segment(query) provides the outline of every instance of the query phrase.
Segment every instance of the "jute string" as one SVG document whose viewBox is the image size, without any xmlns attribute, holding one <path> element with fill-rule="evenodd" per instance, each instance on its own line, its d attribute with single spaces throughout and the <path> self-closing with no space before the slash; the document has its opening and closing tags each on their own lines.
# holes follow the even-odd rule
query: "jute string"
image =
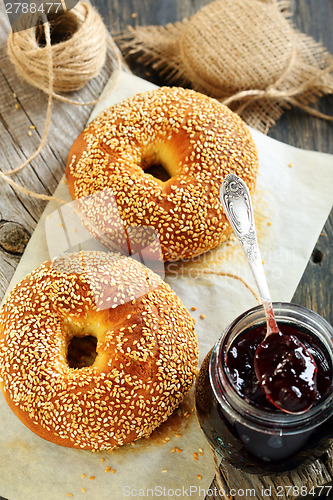
<svg viewBox="0 0 333 500">
<path fill-rule="evenodd" d="M 323 46 L 294 28 L 290 21 L 289 2 L 281 0 L 217 0 L 205 6 L 189 19 L 164 26 L 140 26 L 119 34 L 116 38 L 125 56 L 135 57 L 137 62 L 150 66 L 172 84 L 187 86 L 217 99 L 238 113 L 248 124 L 265 133 L 280 117 L 285 110 L 295 106 L 317 117 L 332 121 L 331 117 L 309 106 L 323 95 L 333 93 L 333 58 Z"/>
<path fill-rule="evenodd" d="M 52 111 L 52 104 L 54 98 L 73 105 L 86 106 L 94 105 L 111 93 L 116 86 L 121 72 L 122 62 L 121 55 L 112 38 L 107 36 L 107 30 L 96 9 L 89 4 L 80 2 L 68 13 L 63 1 L 64 14 L 56 19 L 53 24 L 44 15 L 42 20 L 44 24 L 41 32 L 41 24 L 36 24 L 35 28 L 24 29 L 24 25 L 19 27 L 21 31 L 11 31 L 7 45 L 9 56 L 18 74 L 29 83 L 46 93 L 48 97 L 45 126 L 39 146 L 31 156 L 20 165 L 6 172 L 0 172 L 0 178 L 18 191 L 33 198 L 65 204 L 66 202 L 56 197 L 37 193 L 15 182 L 10 176 L 18 173 L 33 161 L 40 153 L 46 142 L 50 127 Z M 79 102 L 58 93 L 69 92 L 80 89 L 98 74 L 105 62 L 107 46 L 111 47 L 116 58 L 116 68 L 113 73 L 112 82 L 106 94 L 88 102 Z M 67 28 L 71 37 L 56 44 L 52 44 L 52 30 L 60 27 L 62 29 Z M 36 34 L 38 29 L 45 38 L 45 46 L 40 46 Z M 29 26 L 34 25 L 31 19 L 24 17 L 23 21 Z"/>
</svg>

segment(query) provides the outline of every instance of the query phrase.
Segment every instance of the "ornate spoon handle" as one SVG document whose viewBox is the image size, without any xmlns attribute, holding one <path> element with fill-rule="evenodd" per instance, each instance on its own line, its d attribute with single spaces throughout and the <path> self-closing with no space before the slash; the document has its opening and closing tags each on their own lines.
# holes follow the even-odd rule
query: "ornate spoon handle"
<svg viewBox="0 0 333 500">
<path fill-rule="evenodd" d="M 317 381 L 316 377 L 317 367 L 311 354 L 295 335 L 286 335 L 280 332 L 275 319 L 271 300 L 258 245 L 255 227 L 253 211 L 250 194 L 247 187 L 241 179 L 235 175 L 229 173 L 223 181 L 220 192 L 220 197 L 223 207 L 231 225 L 243 248 L 255 279 L 262 299 L 267 325 L 267 332 L 264 339 L 257 345 L 254 357 L 254 368 L 256 376 L 269 401 L 283 411 L 290 413 L 302 413 L 310 409 L 317 396 Z"/>
<path fill-rule="evenodd" d="M 242 246 L 255 279 L 262 301 L 268 305 L 272 304 L 263 266 L 256 234 L 253 210 L 250 193 L 245 183 L 237 176 L 233 174 L 228 174 L 223 181 L 220 191 L 220 199 L 227 217 L 231 225 L 233 230 Z"/>
</svg>

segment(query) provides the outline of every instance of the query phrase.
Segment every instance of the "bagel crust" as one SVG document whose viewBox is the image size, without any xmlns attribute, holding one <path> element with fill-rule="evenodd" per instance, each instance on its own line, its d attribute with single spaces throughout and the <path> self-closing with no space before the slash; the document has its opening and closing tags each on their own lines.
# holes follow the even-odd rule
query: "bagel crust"
<svg viewBox="0 0 333 500">
<path fill-rule="evenodd" d="M 20 282 L 10 294 L 0 313 L 0 387 L 9 406 L 25 425 L 42 438 L 62 446 L 95 450 L 109 450 L 148 435 L 170 415 L 180 403 L 194 381 L 198 363 L 198 346 L 192 318 L 170 287 L 157 275 L 132 258 L 104 252 L 81 252 L 74 254 L 68 254 L 56 261 L 44 263 Z M 79 368 L 70 368 L 68 360 L 68 347 L 72 337 L 83 337 L 88 335 L 97 337 L 96 358 L 92 365 Z"/>
<path fill-rule="evenodd" d="M 109 194 L 111 190 L 125 228 L 141 226 L 153 227 L 158 232 L 164 260 L 177 260 L 191 258 L 219 245 L 230 235 L 231 229 L 223 210 L 219 197 L 219 191 L 224 177 L 231 172 L 245 180 L 249 190 L 253 190 L 258 169 L 258 159 L 255 145 L 248 129 L 240 117 L 216 100 L 192 90 L 175 87 L 163 87 L 156 90 L 143 92 L 125 100 L 106 110 L 90 123 L 73 144 L 68 157 L 66 172 L 70 192 L 73 199 L 90 196 L 99 191 L 100 197 L 95 209 L 92 207 L 88 215 L 100 233 L 107 234 L 115 214 L 100 209 L 105 195 L 105 207 L 110 205 Z M 150 166 L 161 164 L 171 177 L 163 181 L 145 172 Z"/>
</svg>

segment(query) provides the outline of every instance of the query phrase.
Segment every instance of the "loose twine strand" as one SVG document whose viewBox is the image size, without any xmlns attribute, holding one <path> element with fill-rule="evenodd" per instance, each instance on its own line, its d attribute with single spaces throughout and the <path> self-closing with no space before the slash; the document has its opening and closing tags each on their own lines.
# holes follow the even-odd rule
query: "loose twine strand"
<svg viewBox="0 0 333 500">
<path fill-rule="evenodd" d="M 316 117 L 331 121 L 333 120 L 333 116 L 325 114 L 303 103 L 298 102 L 294 97 L 301 95 L 307 90 L 311 88 L 318 77 L 315 74 L 313 77 L 297 87 L 287 90 L 280 91 L 276 88 L 279 82 L 276 82 L 271 86 L 264 90 L 255 89 L 240 91 L 225 99 L 221 100 L 222 103 L 227 106 L 233 102 L 246 99 L 250 97 L 247 101 L 238 107 L 235 111 L 236 113 L 241 114 L 247 106 L 253 103 L 253 101 L 263 98 L 276 101 L 288 102 L 294 106 L 299 108 Z M 320 73 L 323 75 L 331 73 L 333 70 L 333 63 Z"/>
<path fill-rule="evenodd" d="M 51 24 L 44 13 L 44 25 L 45 47 L 40 47 L 36 39 L 35 30 L 29 29 L 10 33 L 8 40 L 8 49 L 9 55 L 19 75 L 23 77 L 26 81 L 46 93 L 48 97 L 45 126 L 39 146 L 22 164 L 6 172 L 0 171 L 0 178 L 7 183 L 15 190 L 34 198 L 47 201 L 53 201 L 63 204 L 68 202 L 54 196 L 37 193 L 15 182 L 9 177 L 21 171 L 39 155 L 46 142 L 50 128 L 53 99 L 57 99 L 72 105 L 87 106 L 96 104 L 112 93 L 118 83 L 121 72 L 122 62 L 120 51 L 111 38 L 106 36 L 106 28 L 99 14 L 90 4 L 80 3 L 71 11 L 67 11 L 66 6 L 62 0 L 63 9 L 65 14 L 74 17 L 79 7 L 80 18 L 79 29 L 67 40 L 53 49 L 51 41 Z M 116 59 L 116 68 L 113 73 L 112 82 L 107 92 L 96 99 L 86 102 L 80 102 L 66 97 L 54 91 L 55 83 L 55 76 L 54 68 L 60 67 L 69 74 L 69 67 L 73 58 L 80 59 L 82 49 L 81 44 L 83 44 L 85 59 L 89 63 L 94 60 L 94 43 L 88 33 L 93 31 L 95 33 L 104 33 L 104 39 L 99 38 L 98 49 L 102 54 L 106 52 L 107 45 L 112 48 Z M 63 91 L 73 91 L 83 87 L 99 71 L 105 60 L 105 55 L 98 68 L 94 67 L 93 71 L 87 70 L 87 64 L 81 67 L 76 67 L 76 72 L 70 73 L 70 77 L 64 80 L 62 73 L 57 76 L 57 88 Z M 32 65 L 32 58 L 38 62 L 39 71 L 30 73 L 29 69 Z M 36 51 L 32 56 L 29 52 L 30 46 Z M 92 54 L 86 53 L 90 46 Z M 85 15 L 81 14 L 84 8 Z M 43 82 L 47 81 L 47 87 Z"/>
</svg>

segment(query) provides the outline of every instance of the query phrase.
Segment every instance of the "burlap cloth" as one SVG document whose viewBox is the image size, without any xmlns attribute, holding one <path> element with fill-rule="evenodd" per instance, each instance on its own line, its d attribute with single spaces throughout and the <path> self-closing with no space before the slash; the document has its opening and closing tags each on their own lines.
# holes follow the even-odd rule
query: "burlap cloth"
<svg viewBox="0 0 333 500">
<path fill-rule="evenodd" d="M 150 26 L 133 28 L 115 37 L 125 56 L 134 55 L 137 61 L 153 68 L 170 83 L 190 87 L 217 99 L 226 104 L 239 114 L 248 124 L 265 133 L 276 121 L 287 107 L 298 106 L 311 113 L 323 118 L 332 119 L 308 106 L 324 94 L 333 93 L 333 58 L 322 45 L 294 28 L 289 19 L 290 15 L 289 4 L 283 0 L 217 0 L 204 7 L 189 19 L 164 26 Z"/>
</svg>

